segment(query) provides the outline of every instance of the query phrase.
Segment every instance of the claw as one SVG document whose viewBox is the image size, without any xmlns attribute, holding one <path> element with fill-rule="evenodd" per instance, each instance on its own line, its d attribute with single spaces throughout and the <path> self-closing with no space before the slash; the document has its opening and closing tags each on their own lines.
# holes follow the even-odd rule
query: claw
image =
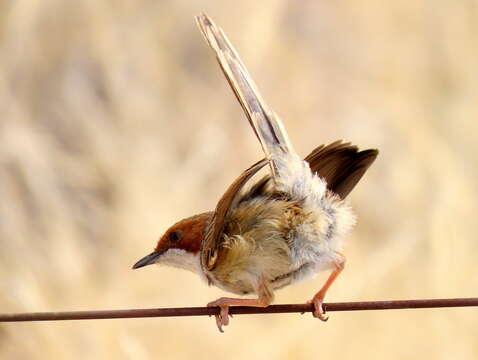
<svg viewBox="0 0 478 360">
<path fill-rule="evenodd" d="M 222 323 L 221 315 L 215 315 L 216 323 L 218 330 L 222 333 L 224 333 L 224 330 L 222 328 L 223 324 Z"/>
<path fill-rule="evenodd" d="M 223 297 L 211 302 L 206 305 L 209 307 L 219 307 L 220 309 L 219 314 L 215 315 L 216 320 L 216 324 L 220 332 L 223 332 L 223 326 L 227 326 L 229 323 L 229 315 L 230 317 L 229 310 L 230 306 L 238 306 L 261 307 L 266 307 L 270 304 L 272 300 L 272 296 L 270 292 L 263 289 L 267 288 L 268 284 L 261 278 L 262 287 L 257 290 L 259 294 L 257 299 L 242 299 Z"/>
<path fill-rule="evenodd" d="M 314 307 L 313 316 L 325 322 L 328 321 L 329 317 L 328 314 L 327 316 L 323 307 L 323 300 L 314 298 L 313 300 L 308 301 L 309 304 L 313 304 Z"/>
<path fill-rule="evenodd" d="M 225 305 L 220 299 L 216 300 L 207 304 L 208 307 L 219 307 L 220 309 L 220 313 L 216 315 L 215 314 L 216 323 L 218 330 L 222 333 L 224 332 L 223 327 L 223 326 L 227 326 L 229 323 L 229 305 Z"/>
</svg>

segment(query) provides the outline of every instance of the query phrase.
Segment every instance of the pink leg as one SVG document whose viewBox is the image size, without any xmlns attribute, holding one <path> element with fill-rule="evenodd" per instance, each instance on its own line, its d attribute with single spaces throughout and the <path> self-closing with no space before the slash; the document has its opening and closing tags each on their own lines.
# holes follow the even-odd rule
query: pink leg
<svg viewBox="0 0 478 360">
<path fill-rule="evenodd" d="M 208 307 L 216 307 L 216 306 L 220 308 L 220 314 L 215 315 L 216 321 L 217 326 L 220 332 L 224 332 L 223 331 L 222 327 L 229 325 L 229 306 L 234 306 L 267 307 L 271 303 L 273 299 L 273 295 L 270 289 L 268 282 L 262 278 L 261 278 L 255 293 L 259 294 L 257 299 L 244 299 L 223 297 L 216 300 L 207 304 Z"/>
<path fill-rule="evenodd" d="M 318 291 L 310 302 L 314 305 L 314 311 L 313 313 L 314 317 L 318 318 L 323 321 L 327 321 L 328 317 L 325 313 L 322 304 L 327 291 L 336 279 L 343 269 L 345 265 L 346 259 L 344 255 L 338 253 L 340 256 L 340 258 L 335 265 L 335 269 L 334 269 L 325 283 L 319 291 Z"/>
</svg>

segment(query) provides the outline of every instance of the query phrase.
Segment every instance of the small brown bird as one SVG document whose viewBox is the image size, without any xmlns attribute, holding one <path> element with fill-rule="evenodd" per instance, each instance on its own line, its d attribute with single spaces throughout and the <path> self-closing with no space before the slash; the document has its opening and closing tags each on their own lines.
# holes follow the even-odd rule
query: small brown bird
<svg viewBox="0 0 478 360">
<path fill-rule="evenodd" d="M 310 301 L 314 307 L 314 316 L 322 320 L 327 320 L 322 305 L 325 294 L 344 267 L 345 258 L 342 254 L 342 239 L 355 223 L 355 218 L 351 210 L 344 200 L 376 158 L 378 150 L 358 151 L 357 147 L 338 141 L 326 146 L 322 145 L 313 150 L 303 161 L 295 151 L 280 120 L 265 104 L 238 55 L 222 31 L 205 15 L 199 15 L 197 20 L 200 30 L 216 54 L 219 64 L 242 107 L 265 153 L 265 158 L 244 171 L 229 187 L 218 203 L 215 211 L 203 213 L 182 220 L 170 227 L 159 240 L 154 251 L 136 263 L 134 269 L 153 264 L 162 264 L 193 271 L 208 283 L 238 295 L 256 294 L 258 298 L 248 299 L 222 297 L 207 306 L 218 306 L 221 310 L 216 319 L 219 330 L 229 323 L 229 306 L 244 306 L 265 307 L 272 303 L 274 290 L 292 284 L 328 269 L 332 271 L 327 281 Z M 244 187 L 256 173 L 268 163 L 271 173 L 248 187 Z"/>
</svg>

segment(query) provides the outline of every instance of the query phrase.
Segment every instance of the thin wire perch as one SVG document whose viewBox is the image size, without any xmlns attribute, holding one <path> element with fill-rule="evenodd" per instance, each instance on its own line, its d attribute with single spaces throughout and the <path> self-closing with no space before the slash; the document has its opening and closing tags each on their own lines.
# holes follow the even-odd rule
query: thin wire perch
<svg viewBox="0 0 478 360">
<path fill-rule="evenodd" d="M 0 314 L 0 322 L 50 321 L 69 320 L 102 319 L 135 318 L 159 317 L 194 316 L 215 315 L 219 313 L 219 308 L 215 307 L 187 307 L 183 308 L 162 308 L 140 309 L 116 310 L 84 311 L 50 312 L 19 313 L 7 314 Z M 328 312 L 339 311 L 378 310 L 403 309 L 430 308 L 461 307 L 468 307 L 473 306 L 478 307 L 478 298 L 455 298 L 451 299 L 432 299 L 410 300 L 369 301 L 363 302 L 346 302 L 324 303 L 324 310 Z M 313 306 L 310 304 L 281 304 L 279 305 L 272 305 L 264 308 L 248 307 L 241 306 L 231 307 L 229 313 L 233 315 L 240 314 L 261 314 L 284 313 L 304 313 L 313 311 Z"/>
</svg>

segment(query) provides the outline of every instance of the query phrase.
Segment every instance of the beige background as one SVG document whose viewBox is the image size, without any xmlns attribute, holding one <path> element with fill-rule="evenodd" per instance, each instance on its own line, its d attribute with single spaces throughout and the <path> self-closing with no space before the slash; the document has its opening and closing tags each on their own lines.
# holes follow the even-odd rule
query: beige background
<svg viewBox="0 0 478 360">
<path fill-rule="evenodd" d="M 152 249 L 157 238 L 173 221 L 212 208 L 228 184 L 242 170 L 261 157 L 260 147 L 194 23 L 194 15 L 204 10 L 223 26 L 245 61 L 270 105 L 283 119 L 297 150 L 304 156 L 318 144 L 343 138 L 363 147 L 379 147 L 381 155 L 349 198 L 360 219 L 347 244 L 348 268 L 329 293 L 328 301 L 477 296 L 476 260 L 478 251 L 477 193 L 478 4 L 475 0 L 423 2 L 412 0 L 390 2 L 362 1 L 243 1 L 241 5 L 218 1 L 102 1 L 18 0 L 0 2 L 0 312 L 200 306 L 225 293 L 205 286 L 195 275 L 178 270 L 152 267 L 132 272 L 131 265 Z M 433 359 L 477 359 L 478 310 L 471 309 L 336 313 L 324 324 L 307 315 L 236 316 L 223 335 L 218 334 L 212 318 L 184 318 L 0 324 L 0 358 L 5 359 L 318 359 L 395 359 L 429 357 Z M 323 277 L 277 292 L 276 303 L 302 302 L 310 298 L 323 282 Z"/>
</svg>

